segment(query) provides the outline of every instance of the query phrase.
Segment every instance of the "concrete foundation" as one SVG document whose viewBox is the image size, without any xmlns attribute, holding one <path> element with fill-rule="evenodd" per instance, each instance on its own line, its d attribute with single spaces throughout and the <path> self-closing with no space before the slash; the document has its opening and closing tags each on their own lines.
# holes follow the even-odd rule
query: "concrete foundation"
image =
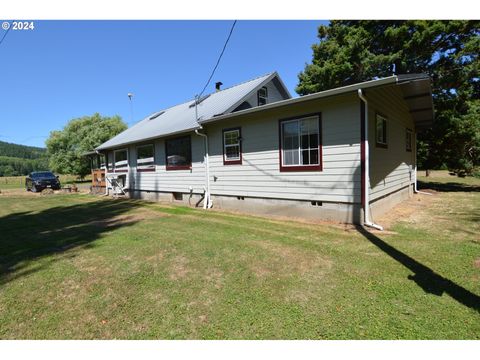
<svg viewBox="0 0 480 360">
<path fill-rule="evenodd" d="M 396 205 L 403 201 L 408 199 L 413 196 L 413 184 L 397 191 L 375 200 L 370 203 L 370 207 L 372 219 L 375 220 L 376 217 L 380 217 L 391 209 Z"/>
<path fill-rule="evenodd" d="M 245 213 L 272 216 L 288 217 L 294 219 L 322 220 L 343 223 L 354 223 L 359 224 L 363 222 L 363 210 L 360 204 L 317 202 L 275 199 L 240 197 L 212 195 L 212 199 L 215 209 L 224 209 L 237 211 Z M 203 196 L 199 194 L 160 192 L 132 190 L 127 193 L 130 198 L 141 199 L 149 201 L 156 201 L 200 208 L 203 206 Z M 371 202 L 370 206 L 372 219 L 379 217 L 388 211 L 397 204 L 413 196 L 413 186 L 409 186 Z"/>
<path fill-rule="evenodd" d="M 302 201 L 275 199 L 242 197 L 211 195 L 214 209 L 224 209 L 237 211 L 245 213 L 272 216 L 289 217 L 293 219 L 323 220 L 344 223 L 359 223 L 361 216 L 361 209 L 360 204 L 336 203 Z M 133 190 L 128 192 L 129 197 L 139 199 L 164 202 L 195 207 L 203 207 L 203 198 L 201 194 L 154 192 Z"/>
</svg>

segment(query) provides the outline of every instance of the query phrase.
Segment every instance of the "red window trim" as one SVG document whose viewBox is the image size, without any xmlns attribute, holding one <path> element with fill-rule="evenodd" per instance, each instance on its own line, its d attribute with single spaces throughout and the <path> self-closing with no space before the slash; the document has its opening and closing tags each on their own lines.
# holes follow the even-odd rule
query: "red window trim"
<svg viewBox="0 0 480 360">
<path fill-rule="evenodd" d="M 388 149 L 388 133 L 387 135 L 388 127 L 387 125 L 388 121 L 388 117 L 381 113 L 377 112 L 375 114 L 375 139 L 376 147 L 381 148 Z M 377 140 L 377 116 L 381 116 L 385 121 L 386 126 L 385 133 L 385 138 L 387 142 L 385 143 L 379 143 Z"/>
<path fill-rule="evenodd" d="M 226 165 L 241 165 L 242 163 L 243 158 L 242 153 L 242 142 L 241 127 L 234 127 L 232 128 L 223 129 L 222 132 L 222 139 L 223 159 L 223 164 Z M 235 131 L 236 130 L 240 131 L 239 132 L 239 136 L 240 140 L 239 143 L 240 147 L 239 151 L 240 159 L 238 160 L 228 160 L 226 159 L 225 146 L 225 132 L 231 131 Z"/>
<path fill-rule="evenodd" d="M 191 170 L 192 168 L 192 166 L 190 165 L 174 166 L 168 166 L 167 164 L 166 169 L 167 170 Z"/>
<path fill-rule="evenodd" d="M 279 172 L 292 172 L 315 171 L 323 171 L 323 162 L 322 139 L 323 135 L 322 126 L 322 119 L 321 112 L 316 113 L 312 113 L 303 115 L 280 119 L 279 122 L 279 161 L 280 159 L 279 168 Z M 282 155 L 283 151 L 282 132 L 282 123 L 287 121 L 296 120 L 300 120 L 304 118 L 312 117 L 313 116 L 318 116 L 319 136 L 319 142 L 318 146 L 319 152 L 319 164 L 317 165 L 283 166 L 283 160 Z"/>
<path fill-rule="evenodd" d="M 137 172 L 154 172 L 156 170 L 155 167 L 151 168 L 138 168 L 137 166 Z"/>
<path fill-rule="evenodd" d="M 181 136 L 171 137 L 164 140 L 165 150 L 165 163 L 166 169 L 167 171 L 174 170 L 191 170 L 192 168 L 192 163 L 186 165 L 170 166 L 169 167 L 168 162 L 167 141 L 172 140 L 184 138 L 189 138 L 190 142 L 190 161 L 192 161 L 192 151 L 191 136 L 189 135 L 184 135 L 186 136 Z"/>
<path fill-rule="evenodd" d="M 155 148 L 155 144 L 153 143 L 144 143 L 146 144 L 141 144 L 136 146 L 136 171 L 139 172 L 152 172 L 156 170 L 156 166 Z M 151 168 L 138 168 L 138 148 L 144 146 L 148 146 L 146 145 L 151 145 L 153 148 L 153 164 L 147 166 L 154 166 Z M 141 166 L 145 166 L 146 165 L 139 165 Z"/>
<path fill-rule="evenodd" d="M 111 172 L 115 173 L 119 173 L 128 172 L 128 169 L 115 169 Z"/>
</svg>

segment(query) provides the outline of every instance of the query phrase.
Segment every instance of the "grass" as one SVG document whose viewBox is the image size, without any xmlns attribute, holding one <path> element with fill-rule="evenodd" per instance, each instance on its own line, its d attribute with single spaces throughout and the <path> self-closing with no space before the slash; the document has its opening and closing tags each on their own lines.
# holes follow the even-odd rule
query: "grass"
<svg viewBox="0 0 480 360">
<path fill-rule="evenodd" d="M 12 176 L 8 177 L 0 177 L 0 190 L 9 189 L 17 189 L 25 187 L 25 180 L 26 176 Z M 76 175 L 59 175 L 59 178 L 62 185 L 70 184 L 75 183 L 87 182 L 91 182 L 91 175 L 86 176 L 83 181 L 79 181 Z"/>
<path fill-rule="evenodd" d="M 398 220 L 387 233 L 370 233 L 351 227 L 283 221 L 129 200 L 115 200 L 75 194 L 46 196 L 4 195 L 0 198 L 0 334 L 1 339 L 112 339 L 186 339 L 480 339 L 480 180 L 465 185 L 464 179 L 452 178 L 460 186 L 468 186 L 469 191 L 439 192 L 433 196 L 417 195 L 410 206 L 419 206 L 415 214 Z M 435 183 L 452 183 L 436 178 Z"/>
</svg>

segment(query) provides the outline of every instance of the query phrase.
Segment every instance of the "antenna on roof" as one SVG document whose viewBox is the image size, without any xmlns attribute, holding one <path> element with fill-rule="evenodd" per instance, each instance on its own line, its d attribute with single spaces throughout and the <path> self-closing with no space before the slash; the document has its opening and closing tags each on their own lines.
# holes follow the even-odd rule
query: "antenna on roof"
<svg viewBox="0 0 480 360">
<path fill-rule="evenodd" d="M 129 92 L 127 95 L 130 101 L 130 112 L 131 118 L 130 123 L 133 123 L 133 104 L 132 99 L 134 95 L 134 94 Z"/>
</svg>

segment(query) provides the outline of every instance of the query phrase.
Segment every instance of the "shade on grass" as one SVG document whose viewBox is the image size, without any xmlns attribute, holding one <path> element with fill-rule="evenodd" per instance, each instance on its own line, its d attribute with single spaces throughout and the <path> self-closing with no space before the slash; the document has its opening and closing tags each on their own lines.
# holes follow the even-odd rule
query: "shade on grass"
<svg viewBox="0 0 480 360">
<path fill-rule="evenodd" d="M 3 196 L 0 200 L 0 338 L 160 338 L 172 339 L 195 338 L 258 339 L 272 338 L 293 339 L 360 339 L 367 338 L 478 339 L 480 335 L 479 295 L 480 291 L 480 270 L 476 265 L 480 255 L 479 223 L 480 193 L 473 190 L 437 193 L 417 217 L 399 220 L 388 234 L 366 232 L 356 228 L 272 220 L 136 201 L 111 200 L 84 195 L 58 195 L 47 197 Z"/>
</svg>

